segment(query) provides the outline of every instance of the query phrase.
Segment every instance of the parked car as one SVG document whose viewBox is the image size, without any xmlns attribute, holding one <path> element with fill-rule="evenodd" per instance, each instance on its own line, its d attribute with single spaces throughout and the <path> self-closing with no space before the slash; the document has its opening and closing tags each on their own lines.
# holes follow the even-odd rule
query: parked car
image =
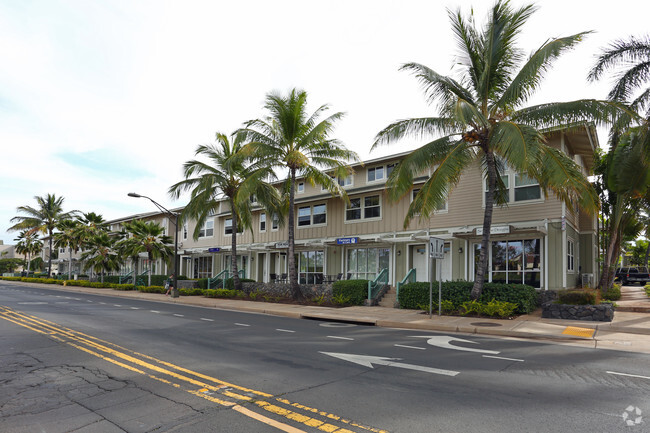
<svg viewBox="0 0 650 433">
<path fill-rule="evenodd" d="M 650 275 L 646 267 L 623 267 L 617 269 L 615 278 L 621 282 L 623 286 L 624 285 L 632 284 L 637 282 L 643 285 L 650 283 Z"/>
</svg>

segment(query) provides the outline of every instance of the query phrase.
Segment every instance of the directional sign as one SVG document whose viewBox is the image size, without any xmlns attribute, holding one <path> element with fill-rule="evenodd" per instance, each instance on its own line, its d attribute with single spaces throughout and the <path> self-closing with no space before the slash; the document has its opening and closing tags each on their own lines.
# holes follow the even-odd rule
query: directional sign
<svg viewBox="0 0 650 433">
<path fill-rule="evenodd" d="M 409 364 L 396 362 L 392 361 L 399 361 L 399 358 L 391 358 L 371 356 L 350 354 L 325 352 L 318 352 L 320 353 L 347 361 L 355 363 L 366 367 L 373 368 L 373 364 L 393 367 L 418 371 L 455 377 L 460 372 Z"/>
<path fill-rule="evenodd" d="M 430 254 L 430 258 L 439 259 L 444 259 L 444 240 L 440 238 L 431 237 L 429 238 Z"/>
<path fill-rule="evenodd" d="M 490 354 L 499 354 L 499 351 L 495 351 L 457 346 L 450 344 L 453 341 L 475 344 L 479 343 L 472 341 L 458 338 L 450 336 L 412 336 L 415 338 L 428 338 L 427 343 L 430 345 L 443 348 L 456 350 Z"/>
</svg>

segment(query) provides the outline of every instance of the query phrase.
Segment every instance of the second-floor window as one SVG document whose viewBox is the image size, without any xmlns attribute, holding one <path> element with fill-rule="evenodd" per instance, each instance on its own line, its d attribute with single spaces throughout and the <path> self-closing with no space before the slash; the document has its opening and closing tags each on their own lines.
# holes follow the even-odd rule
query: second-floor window
<svg viewBox="0 0 650 433">
<path fill-rule="evenodd" d="M 226 218 L 224 222 L 224 234 L 227 235 L 232 235 L 233 231 L 232 224 L 232 218 Z M 238 226 L 237 232 L 239 233 L 243 233 L 243 230 L 241 226 Z"/>
<path fill-rule="evenodd" d="M 261 213 L 260 216 L 260 232 L 265 232 L 266 230 L 266 213 Z"/>
<path fill-rule="evenodd" d="M 304 193 L 305 189 L 305 185 L 304 182 L 299 182 L 297 185 L 297 193 L 302 194 L 300 193 Z"/>
<path fill-rule="evenodd" d="M 212 219 L 208 219 L 200 229 L 199 234 L 199 238 L 204 237 L 212 237 L 214 234 L 214 220 Z"/>
<path fill-rule="evenodd" d="M 187 223 L 184 223 L 182 229 L 182 237 L 185 241 L 187 239 L 188 235 L 188 228 Z"/>
<path fill-rule="evenodd" d="M 346 210 L 345 219 L 347 221 L 352 221 L 368 219 L 376 219 L 381 217 L 381 200 L 379 194 L 370 196 L 355 198 L 351 198 Z"/>
<path fill-rule="evenodd" d="M 539 184 L 536 180 L 529 178 L 526 174 L 517 173 L 511 170 L 508 170 L 500 176 L 506 189 L 505 193 L 507 203 L 512 203 L 533 200 L 539 200 L 541 197 L 541 190 Z M 485 195 L 487 198 L 487 181 L 484 180 L 484 187 Z M 511 181 L 514 177 L 514 183 Z"/>
<path fill-rule="evenodd" d="M 575 268 L 574 267 L 575 249 L 574 251 L 575 246 L 574 242 L 572 239 L 568 239 L 567 242 L 567 269 L 569 272 L 573 272 Z"/>
<path fill-rule="evenodd" d="M 272 227 L 271 227 L 273 231 L 277 231 L 279 227 L 279 217 L 277 213 L 273 213 L 272 218 Z"/>
<path fill-rule="evenodd" d="M 326 224 L 326 204 L 318 204 L 318 205 L 298 207 L 298 226 L 304 226 Z"/>
<path fill-rule="evenodd" d="M 442 212 L 447 210 L 447 201 L 444 202 L 444 203 L 438 206 L 435 210 L 437 212 Z M 418 193 L 419 193 L 420 189 L 413 189 L 411 195 L 411 202 L 414 200 Z"/>
</svg>

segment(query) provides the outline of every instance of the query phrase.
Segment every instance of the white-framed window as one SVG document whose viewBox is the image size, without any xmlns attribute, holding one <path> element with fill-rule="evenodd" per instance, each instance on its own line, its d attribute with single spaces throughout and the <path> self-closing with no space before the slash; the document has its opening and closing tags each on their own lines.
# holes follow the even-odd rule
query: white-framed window
<svg viewBox="0 0 650 433">
<path fill-rule="evenodd" d="M 265 232 L 266 230 L 266 213 L 262 212 L 264 213 L 260 213 L 260 232 Z"/>
<path fill-rule="evenodd" d="M 573 240 L 571 239 L 567 239 L 567 271 L 572 272 L 574 272 L 575 268 L 575 244 Z"/>
<path fill-rule="evenodd" d="M 296 190 L 298 194 L 300 194 L 304 193 L 305 189 L 305 185 L 304 182 L 298 182 Z"/>
<path fill-rule="evenodd" d="M 187 223 L 184 223 L 182 229 L 182 236 L 183 240 L 186 240 L 188 236 L 188 227 Z"/>
<path fill-rule="evenodd" d="M 214 234 L 214 220 L 212 219 L 207 219 L 203 225 L 200 229 L 199 234 L 199 238 L 206 237 L 212 237 Z"/>
<path fill-rule="evenodd" d="M 226 218 L 224 222 L 224 234 L 227 235 L 232 235 L 233 231 L 232 224 L 233 221 L 232 218 Z M 243 228 L 239 225 L 237 231 L 239 233 L 243 233 Z"/>
<path fill-rule="evenodd" d="M 66 252 L 66 248 L 60 248 L 59 251 L 59 253 L 64 253 Z"/>
<path fill-rule="evenodd" d="M 321 251 L 301 251 L 297 253 L 298 258 L 299 284 L 319 284 L 323 282 L 324 260 L 325 256 L 324 251 L 320 250 Z"/>
<path fill-rule="evenodd" d="M 348 174 L 345 178 L 339 177 L 337 179 L 338 185 L 345 188 L 353 185 L 353 176 L 351 173 L 349 176 Z M 327 190 L 326 186 L 321 186 L 321 190 L 323 191 Z"/>
<path fill-rule="evenodd" d="M 345 221 L 360 221 L 370 219 L 381 219 L 381 197 L 378 195 L 371 195 L 369 196 L 351 198 L 349 203 L 346 208 Z"/>
<path fill-rule="evenodd" d="M 298 226 L 322 225 L 326 223 L 326 204 L 317 204 L 310 206 L 302 206 L 298 208 Z"/>
<path fill-rule="evenodd" d="M 512 203 L 528 201 L 541 200 L 541 190 L 538 182 L 524 174 L 518 173 L 511 169 L 507 169 L 500 175 L 506 189 L 506 199 L 507 203 Z M 488 189 L 486 178 L 483 183 L 484 185 L 484 199 L 486 198 Z M 514 183 L 510 180 L 514 178 Z"/>
<path fill-rule="evenodd" d="M 249 199 L 252 204 L 256 204 L 257 203 L 257 199 L 255 194 L 251 194 Z"/>
<path fill-rule="evenodd" d="M 435 211 L 436 212 L 443 212 L 447 211 L 447 200 L 445 200 L 445 202 L 437 207 Z M 418 187 L 417 189 L 413 189 L 411 195 L 411 202 L 413 202 L 417 194 L 418 194 L 420 190 Z"/>
<path fill-rule="evenodd" d="M 371 167 L 367 169 L 367 182 L 372 182 L 385 181 L 391 173 L 395 167 L 397 163 L 392 163 L 388 164 L 379 166 Z"/>
<path fill-rule="evenodd" d="M 271 227 L 272 231 L 277 231 L 279 227 L 279 217 L 277 213 L 273 213 L 272 218 L 272 225 Z"/>
</svg>

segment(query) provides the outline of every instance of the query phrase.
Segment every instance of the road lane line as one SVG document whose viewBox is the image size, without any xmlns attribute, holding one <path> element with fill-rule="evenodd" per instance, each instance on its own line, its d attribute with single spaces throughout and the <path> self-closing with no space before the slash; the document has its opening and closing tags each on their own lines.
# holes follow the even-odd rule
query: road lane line
<svg viewBox="0 0 650 433">
<path fill-rule="evenodd" d="M 123 305 L 117 304 L 113 304 L 114 307 L 120 307 Z"/>
<path fill-rule="evenodd" d="M 174 316 L 179 317 L 184 317 L 184 315 L 178 314 L 173 314 Z"/>
<path fill-rule="evenodd" d="M 649 376 L 645 376 L 632 374 L 623 373 L 611 371 L 606 371 L 607 373 L 615 375 L 619 375 L 623 376 L 639 378 L 645 379 L 649 379 L 650 381 L 650 377 Z"/>
<path fill-rule="evenodd" d="M 345 340 L 349 340 L 353 341 L 355 339 L 353 338 L 337 336 L 327 336 L 327 338 L 340 339 Z"/>
<path fill-rule="evenodd" d="M 305 431 L 293 427 L 283 423 L 281 423 L 272 419 L 259 414 L 239 405 L 235 405 L 237 406 L 233 406 L 233 410 L 271 426 L 288 433 L 305 433 Z"/>
<path fill-rule="evenodd" d="M 252 325 L 240 323 L 234 323 L 235 325 L 239 326 L 248 327 Z"/>
<path fill-rule="evenodd" d="M 205 318 L 200 318 L 200 320 L 204 321 L 208 321 L 212 322 L 214 321 L 213 319 Z"/>
<path fill-rule="evenodd" d="M 155 313 L 160 313 L 160 311 L 154 310 L 150 310 L 150 312 Z"/>
<path fill-rule="evenodd" d="M 283 332 L 291 333 L 295 333 L 297 331 L 291 330 L 276 328 L 276 331 Z"/>
<path fill-rule="evenodd" d="M 426 348 L 411 346 L 398 344 L 394 344 L 394 346 L 405 348 L 415 349 L 422 350 L 426 350 Z"/>
<path fill-rule="evenodd" d="M 130 307 L 130 309 L 134 310 L 138 310 L 141 308 L 137 307 Z"/>
<path fill-rule="evenodd" d="M 250 401 L 262 409 L 284 418 L 289 421 L 299 423 L 310 429 L 315 427 L 320 430 L 340 433 L 369 432 L 386 433 L 386 431 L 362 425 L 330 413 L 314 410 L 307 410 L 305 406 L 259 391 L 243 387 L 175 365 L 153 357 L 126 349 L 115 344 L 62 326 L 38 317 L 16 312 L 9 308 L 0 306 L 0 317 L 11 322 L 45 335 L 84 352 L 131 371 L 136 372 L 194 395 L 233 409 L 238 406 L 237 401 Z M 266 422 L 267 418 L 249 409 L 239 412 L 261 422 Z M 276 427 L 283 431 L 304 433 L 302 430 L 280 422 Z M 174 383 L 160 375 L 167 376 L 176 379 L 179 383 Z M 234 390 L 244 391 L 247 395 L 237 394 Z M 292 411 L 278 405 L 292 406 Z M 273 399 L 278 402 L 274 404 L 265 399 Z M 227 399 L 212 397 L 216 394 Z M 313 416 L 320 416 L 325 420 L 319 420 Z M 345 424 L 344 428 L 338 423 Z M 353 431 L 349 427 L 356 427 Z M 187 389 L 189 383 L 191 389 Z"/>
<path fill-rule="evenodd" d="M 505 360 L 520 362 L 524 362 L 524 360 L 522 359 L 518 359 L 503 357 L 487 355 L 481 355 L 486 358 L 491 358 Z"/>
</svg>

